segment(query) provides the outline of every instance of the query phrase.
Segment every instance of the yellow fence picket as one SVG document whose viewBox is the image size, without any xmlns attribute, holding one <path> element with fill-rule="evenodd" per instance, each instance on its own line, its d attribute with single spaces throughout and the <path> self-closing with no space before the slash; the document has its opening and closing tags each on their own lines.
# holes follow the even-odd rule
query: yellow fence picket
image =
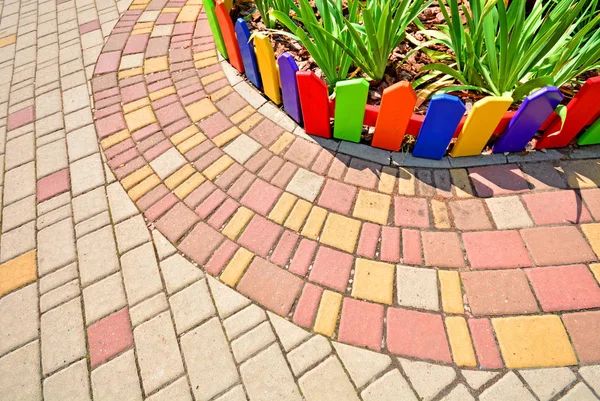
<svg viewBox="0 0 600 401">
<path fill-rule="evenodd" d="M 281 97 L 278 70 L 276 66 L 274 52 L 268 37 L 262 34 L 257 34 L 254 39 L 256 55 L 260 73 L 262 80 L 264 93 L 276 104 L 281 104 Z"/>
</svg>

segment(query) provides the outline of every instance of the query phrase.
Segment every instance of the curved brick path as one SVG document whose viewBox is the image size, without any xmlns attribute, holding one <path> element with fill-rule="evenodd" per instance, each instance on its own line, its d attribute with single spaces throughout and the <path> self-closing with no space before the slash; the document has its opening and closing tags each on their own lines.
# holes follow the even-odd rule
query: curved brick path
<svg viewBox="0 0 600 401">
<path fill-rule="evenodd" d="M 600 170 L 596 159 L 572 161 L 557 153 L 537 154 L 547 161 L 512 160 L 513 164 L 463 169 L 399 169 L 388 164 L 402 157 L 326 140 L 316 143 L 218 61 L 199 1 L 134 1 L 131 5 L 111 2 L 1 3 L 0 44 L 2 79 L 0 119 L 5 167 L 0 264 L 0 400 L 43 399 L 262 399 L 393 399 L 595 399 L 600 392 L 600 346 L 598 338 L 600 290 L 595 279 L 600 230 Z M 589 156 L 589 150 L 568 155 L 572 158 Z"/>
</svg>

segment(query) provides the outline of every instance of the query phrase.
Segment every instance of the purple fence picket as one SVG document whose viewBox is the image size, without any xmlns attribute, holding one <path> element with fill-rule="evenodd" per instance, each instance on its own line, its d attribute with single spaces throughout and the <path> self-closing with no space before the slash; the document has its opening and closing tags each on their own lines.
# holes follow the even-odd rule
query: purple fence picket
<svg viewBox="0 0 600 401">
<path fill-rule="evenodd" d="M 286 52 L 277 59 L 279 70 L 284 109 L 297 123 L 302 123 L 302 116 L 299 97 L 297 80 L 296 79 L 296 73 L 299 69 L 292 55 Z"/>
</svg>

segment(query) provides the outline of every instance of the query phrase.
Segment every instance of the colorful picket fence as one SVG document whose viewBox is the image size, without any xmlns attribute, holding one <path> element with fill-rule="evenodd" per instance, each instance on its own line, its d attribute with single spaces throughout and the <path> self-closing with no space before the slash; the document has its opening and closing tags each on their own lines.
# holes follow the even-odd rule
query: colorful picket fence
<svg viewBox="0 0 600 401">
<path fill-rule="evenodd" d="M 251 37 L 247 24 L 242 18 L 233 23 L 223 0 L 204 0 L 205 8 L 218 51 L 241 73 L 245 73 L 249 81 L 277 105 L 283 104 L 284 111 L 299 124 L 303 124 L 307 134 L 359 143 L 364 125 L 375 127 L 371 146 L 399 152 L 406 134 L 416 137 L 413 156 L 440 160 L 445 154 L 452 140 L 456 141 L 450 153 L 452 157 L 475 156 L 481 153 L 493 135 L 498 137 L 492 148 L 493 153 L 521 152 L 540 130 L 544 132 L 536 145 L 538 149 L 565 147 L 580 134 L 578 145 L 600 144 L 600 84 L 600 77 L 590 78 L 567 106 L 567 119 L 563 122 L 554 112 L 564 97 L 557 87 L 548 86 L 529 95 L 516 112 L 508 110 L 513 102 L 513 98 L 490 96 L 477 101 L 465 117 L 466 107 L 459 98 L 445 94 L 433 96 L 425 116 L 414 113 L 416 95 L 409 82 L 400 82 L 385 89 L 379 106 L 367 105 L 369 83 L 362 78 L 337 82 L 335 89 L 335 100 L 330 99 L 327 85 L 312 72 L 300 71 L 291 54 L 285 53 L 276 59 L 268 37 L 262 34 Z M 334 120 L 333 131 L 330 123 Z"/>
</svg>

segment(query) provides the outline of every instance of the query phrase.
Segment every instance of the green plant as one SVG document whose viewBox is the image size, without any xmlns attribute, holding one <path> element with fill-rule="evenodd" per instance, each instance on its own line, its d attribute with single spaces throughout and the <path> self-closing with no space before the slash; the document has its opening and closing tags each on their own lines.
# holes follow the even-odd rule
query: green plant
<svg viewBox="0 0 600 401">
<path fill-rule="evenodd" d="M 442 91 L 472 89 L 495 95 L 509 95 L 518 101 L 535 89 L 569 80 L 597 65 L 600 43 L 597 39 L 588 43 L 582 40 L 599 22 L 599 18 L 580 18 L 581 14 L 590 11 L 589 0 L 558 0 L 548 1 L 536 0 L 530 13 L 526 15 L 525 0 L 513 0 L 507 9 L 503 0 L 470 0 L 468 8 L 463 0 L 462 9 L 467 24 L 462 23 L 457 0 L 446 0 L 447 5 L 440 1 L 440 7 L 448 25 L 439 26 L 440 31 L 426 30 L 422 32 L 432 38 L 428 43 L 442 43 L 452 51 L 455 61 L 451 64 L 435 63 L 424 66 L 423 70 L 435 70 L 452 77 L 461 84 L 445 87 Z"/>
<path fill-rule="evenodd" d="M 287 15 L 289 15 L 291 9 L 298 10 L 294 3 L 287 0 L 253 0 L 260 14 L 263 21 L 267 28 L 271 29 L 275 28 L 276 20 L 269 14 L 271 10 L 279 11 Z"/>
</svg>

